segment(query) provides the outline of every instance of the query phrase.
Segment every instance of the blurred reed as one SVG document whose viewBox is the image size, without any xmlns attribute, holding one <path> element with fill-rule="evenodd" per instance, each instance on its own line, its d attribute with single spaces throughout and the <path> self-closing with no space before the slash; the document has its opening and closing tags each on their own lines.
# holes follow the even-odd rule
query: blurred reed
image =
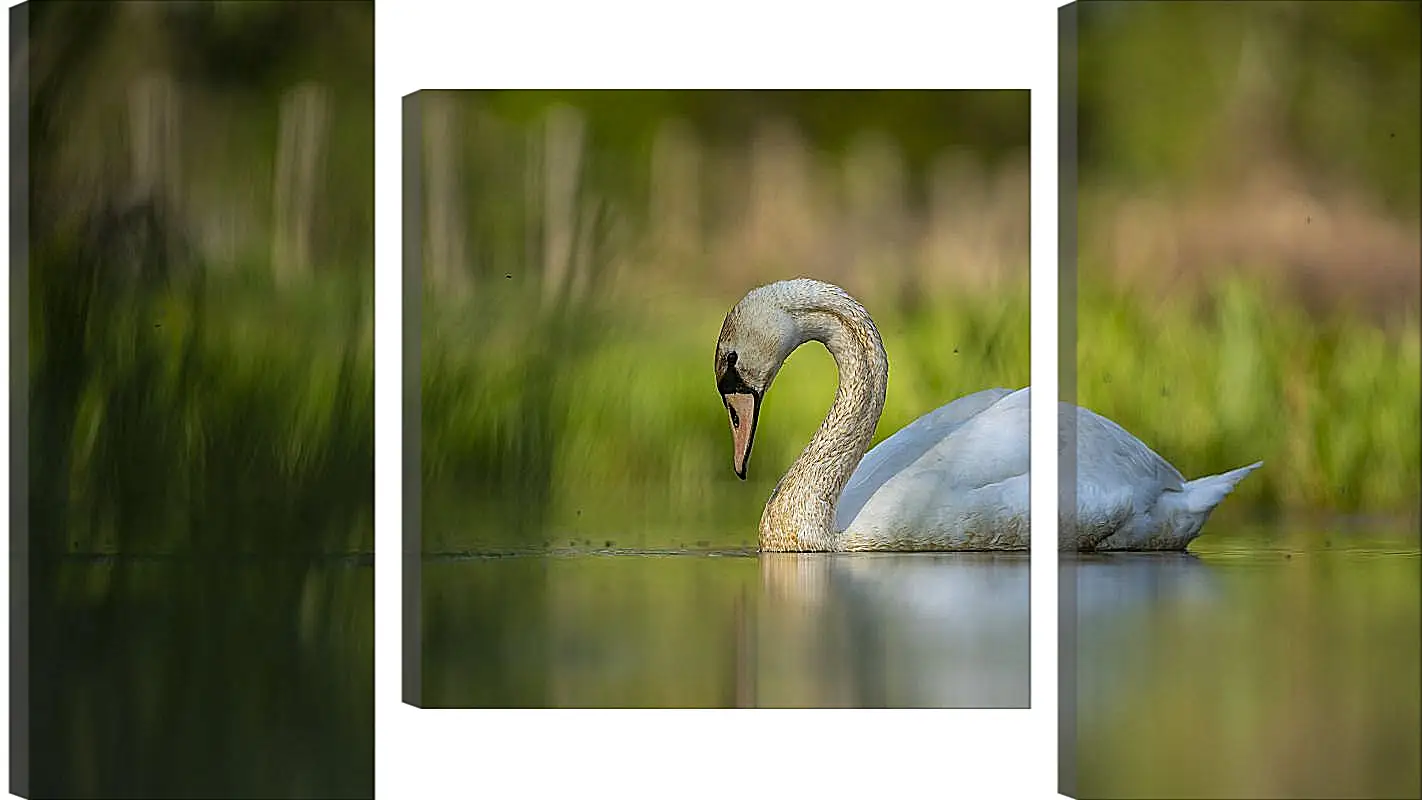
<svg viewBox="0 0 1422 800">
<path fill-rule="evenodd" d="M 1421 331 L 1415 313 L 1387 330 L 1362 313 L 1338 313 L 1320 320 L 1282 299 L 1247 271 L 1170 301 L 1144 299 L 1141 293 L 1083 280 L 1078 307 L 1078 400 L 1141 436 L 1191 478 L 1264 459 L 1267 467 L 1238 488 L 1232 506 L 1251 506 L 1262 511 L 1415 514 L 1422 456 L 1416 434 L 1422 399 Z"/>
<path fill-rule="evenodd" d="M 373 327 L 370 286 L 372 182 L 369 79 L 322 63 L 361 37 L 362 4 L 332 5 L 331 42 L 305 52 L 310 61 L 282 71 L 215 78 L 188 61 L 250 30 L 219 7 L 131 3 L 99 8 L 64 6 L 43 10 L 32 27 L 30 305 L 30 491 L 35 550 L 42 552 L 265 551 L 367 551 L 372 547 Z M 300 31 L 300 13 L 267 9 L 251 17 Z"/>
<path fill-rule="evenodd" d="M 1080 42 L 1077 398 L 1140 436 L 1189 475 L 1211 473 L 1263 459 L 1267 467 L 1244 483 L 1222 511 L 1416 515 L 1422 458 L 1419 448 L 1419 300 L 1422 296 L 1422 226 L 1419 222 L 1419 29 L 1418 4 L 1378 2 L 1181 3 L 1092 4 L 1083 8 Z"/>
</svg>

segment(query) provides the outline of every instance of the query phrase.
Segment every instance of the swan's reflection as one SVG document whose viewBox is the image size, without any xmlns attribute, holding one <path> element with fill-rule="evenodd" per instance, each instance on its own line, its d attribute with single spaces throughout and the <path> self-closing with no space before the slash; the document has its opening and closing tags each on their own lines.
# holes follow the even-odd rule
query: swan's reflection
<svg viewBox="0 0 1422 800">
<path fill-rule="evenodd" d="M 1161 553 L 1062 554 L 1059 588 L 1063 613 L 1075 613 L 1079 622 L 1098 619 L 1119 625 L 1119 618 L 1181 604 L 1210 604 L 1218 600 L 1218 583 L 1210 568 L 1196 556 L 1188 552 Z"/>
<path fill-rule="evenodd" d="M 762 589 L 756 641 L 759 683 L 754 702 L 762 706 L 799 705 L 926 707 L 1026 707 L 1029 699 L 1029 562 L 1026 554 L 874 554 L 761 554 Z"/>
<path fill-rule="evenodd" d="M 1063 712 L 1075 716 L 1075 709 L 1108 709 L 1122 680 L 1142 668 L 1138 661 L 1152 654 L 1141 652 L 1140 643 L 1149 640 L 1149 630 L 1164 615 L 1205 612 L 1222 602 L 1218 575 L 1205 563 L 1191 553 L 1116 553 L 1099 555 L 1063 554 L 1059 576 L 1059 628 L 1062 647 L 1060 666 L 1064 686 L 1061 698 Z"/>
<path fill-rule="evenodd" d="M 631 554 L 431 561 L 423 565 L 423 704 L 428 706 L 699 707 L 1025 707 L 1029 701 L 1029 564 L 1027 554 L 722 554 Z"/>
<path fill-rule="evenodd" d="M 1029 560 L 1021 554 L 877 554 L 764 554 L 759 557 L 762 577 L 756 704 L 969 707 L 1022 707 L 1029 702 Z M 1071 615 L 1067 638 L 1076 648 L 1082 702 L 1097 702 L 1129 665 L 1105 656 L 1141 635 L 1139 629 L 1158 614 L 1218 603 L 1220 587 L 1208 566 L 1187 552 L 1069 556 L 1062 562 L 1063 610 Z"/>
</svg>

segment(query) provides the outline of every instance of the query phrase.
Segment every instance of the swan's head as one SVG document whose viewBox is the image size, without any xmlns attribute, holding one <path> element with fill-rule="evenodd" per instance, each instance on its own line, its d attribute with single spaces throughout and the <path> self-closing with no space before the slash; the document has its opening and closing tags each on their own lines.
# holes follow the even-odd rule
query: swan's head
<svg viewBox="0 0 1422 800">
<path fill-rule="evenodd" d="M 772 285 L 752 290 L 730 311 L 724 321 L 716 347 L 715 364 L 717 386 L 729 415 L 733 437 L 733 467 L 739 478 L 745 478 L 762 400 L 786 358 L 799 344 L 795 320 L 782 304 L 776 303 Z"/>
</svg>

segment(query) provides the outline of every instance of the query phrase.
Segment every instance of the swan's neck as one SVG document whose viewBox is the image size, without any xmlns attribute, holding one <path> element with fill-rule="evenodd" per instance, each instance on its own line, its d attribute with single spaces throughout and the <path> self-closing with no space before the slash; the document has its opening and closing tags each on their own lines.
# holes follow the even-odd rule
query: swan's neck
<svg viewBox="0 0 1422 800">
<path fill-rule="evenodd" d="M 840 379 L 834 400 L 821 426 L 777 486 L 765 508 L 760 525 L 760 546 L 763 551 L 836 551 L 835 511 L 842 491 L 871 443 L 885 400 L 888 362 L 881 338 L 866 310 L 848 296 L 821 298 L 810 308 L 789 309 L 800 327 L 797 345 L 809 341 L 821 341 L 836 360 Z"/>
</svg>

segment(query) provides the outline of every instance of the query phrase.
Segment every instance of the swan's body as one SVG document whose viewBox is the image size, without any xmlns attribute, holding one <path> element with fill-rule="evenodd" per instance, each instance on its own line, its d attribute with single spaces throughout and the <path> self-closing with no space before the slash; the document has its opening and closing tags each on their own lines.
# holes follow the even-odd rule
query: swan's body
<svg viewBox="0 0 1422 800">
<path fill-rule="evenodd" d="M 754 289 L 726 316 L 715 355 L 718 386 L 731 418 L 736 472 L 744 479 L 762 399 L 789 353 L 808 341 L 821 341 L 834 357 L 840 372 L 839 388 L 823 424 L 771 494 L 760 522 L 760 548 L 765 551 L 948 550 L 1019 550 L 1029 548 L 1029 390 L 988 389 L 958 399 L 922 417 L 868 450 L 885 398 L 889 363 L 879 334 L 865 308 L 837 286 L 809 279 L 794 279 Z M 1183 549 L 1197 534 L 1212 510 L 1255 465 L 1186 483 L 1180 473 L 1128 432 L 1095 413 L 1063 404 L 1062 413 L 1076 411 L 1077 497 L 1064 498 L 1060 542 L 1062 549 Z M 1060 431 L 1063 449 L 1070 444 L 1068 425 Z"/>
<path fill-rule="evenodd" d="M 843 532 L 841 550 L 1019 550 L 1029 547 L 1029 391 L 1025 388 L 1014 392 L 1004 389 L 988 389 L 960 398 L 923 416 L 886 439 L 866 454 L 847 484 L 837 507 L 836 528 Z"/>
<path fill-rule="evenodd" d="M 1221 474 L 1186 481 L 1175 467 L 1117 424 L 1084 408 L 1075 408 L 1076 481 L 1063 485 L 1075 487 L 1075 498 L 1064 492 L 1059 498 L 1061 549 L 1086 550 L 1183 550 L 1197 536 L 1211 512 L 1243 478 L 1263 464 L 1259 462 Z M 1072 446 L 1068 404 L 1062 404 L 1059 425 L 1059 445 L 1063 453 Z M 1075 519 L 1067 511 L 1075 507 Z"/>
</svg>

